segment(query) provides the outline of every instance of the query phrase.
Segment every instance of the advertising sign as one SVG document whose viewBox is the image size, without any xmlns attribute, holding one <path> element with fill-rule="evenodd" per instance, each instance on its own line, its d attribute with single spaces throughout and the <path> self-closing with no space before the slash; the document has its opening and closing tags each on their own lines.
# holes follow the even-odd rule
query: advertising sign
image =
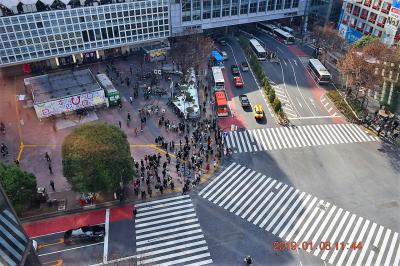
<svg viewBox="0 0 400 266">
<path fill-rule="evenodd" d="M 346 28 L 343 28 L 341 32 L 341 29 L 339 29 L 340 35 L 344 37 L 347 42 L 352 43 L 354 42 L 363 36 L 363 34 L 355 29 L 346 26 Z"/>
<path fill-rule="evenodd" d="M 39 118 L 43 118 L 65 113 L 87 107 L 95 106 L 107 103 L 105 97 L 104 90 L 98 90 L 77 95 L 51 101 L 47 102 L 39 103 L 34 104 L 34 108 L 38 117 Z"/>
<path fill-rule="evenodd" d="M 400 0 L 393 0 L 392 4 L 391 11 L 392 12 L 398 15 L 400 15 Z"/>
<path fill-rule="evenodd" d="M 386 22 L 387 25 L 386 26 L 390 28 L 393 32 L 396 32 L 399 25 L 399 17 L 393 14 L 389 14 L 389 15 Z"/>
<path fill-rule="evenodd" d="M 344 38 L 346 37 L 347 29 L 347 25 L 343 24 L 340 24 L 339 28 L 338 30 L 340 35 Z"/>
</svg>

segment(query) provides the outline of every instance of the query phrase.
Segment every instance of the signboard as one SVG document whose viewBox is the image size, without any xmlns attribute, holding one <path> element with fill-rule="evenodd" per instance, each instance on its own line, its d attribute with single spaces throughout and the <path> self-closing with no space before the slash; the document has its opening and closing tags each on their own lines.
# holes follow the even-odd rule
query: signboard
<svg viewBox="0 0 400 266">
<path fill-rule="evenodd" d="M 347 30 L 345 37 L 346 41 L 350 43 L 352 43 L 354 42 L 363 36 L 364 35 L 360 32 L 350 27 L 348 27 Z"/>
<path fill-rule="evenodd" d="M 347 29 L 347 25 L 343 24 L 340 24 L 338 30 L 340 35 L 344 38 L 346 37 Z"/>
<path fill-rule="evenodd" d="M 396 14 L 399 15 L 400 15 L 400 0 L 393 0 L 391 10 L 391 12 Z"/>
<path fill-rule="evenodd" d="M 39 119 L 52 116 L 52 115 L 56 115 L 88 107 L 100 105 L 106 103 L 106 100 L 104 90 L 98 90 L 64 98 L 47 102 L 34 104 L 34 108 Z"/>
<path fill-rule="evenodd" d="M 389 14 L 389 15 L 386 22 L 387 25 L 386 26 L 390 28 L 393 32 L 396 32 L 399 25 L 399 17 L 394 14 Z"/>
</svg>

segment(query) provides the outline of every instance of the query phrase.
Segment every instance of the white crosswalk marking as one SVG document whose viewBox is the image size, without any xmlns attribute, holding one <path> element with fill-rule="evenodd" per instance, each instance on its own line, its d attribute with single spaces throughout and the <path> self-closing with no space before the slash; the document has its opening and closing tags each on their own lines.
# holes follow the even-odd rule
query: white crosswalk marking
<svg viewBox="0 0 400 266">
<path fill-rule="evenodd" d="M 237 131 L 229 132 L 225 137 L 228 148 L 232 148 L 235 153 L 269 150 L 277 150 L 290 148 L 300 148 L 310 146 L 314 146 L 340 144 L 378 141 L 379 138 L 367 135 L 363 130 L 356 125 L 352 124 L 327 124 L 323 125 L 310 125 L 287 128 L 288 127 L 270 128 L 256 129 L 240 132 Z"/>
<path fill-rule="evenodd" d="M 135 222 L 138 265 L 173 265 L 183 263 L 186 265 L 201 265 L 212 264 L 211 257 L 193 206 L 189 195 L 175 197 L 136 204 L 137 212 Z"/>
<path fill-rule="evenodd" d="M 397 232 L 393 232 L 362 217 L 351 213 L 311 195 L 300 191 L 293 187 L 261 174 L 238 164 L 232 163 L 211 181 L 199 194 L 203 198 L 271 233 L 287 241 L 294 241 L 301 248 L 303 243 L 312 243 L 312 250 L 309 246 L 306 251 L 332 264 L 343 265 L 398 265 L 400 258 L 400 240 Z M 328 134 L 325 139 L 319 139 L 324 143 L 343 143 L 344 139 L 340 135 L 338 130 L 328 133 L 329 128 L 335 128 L 330 126 L 314 131 L 314 134 Z M 188 235 L 182 235 L 178 240 L 172 239 L 163 239 L 167 244 L 156 243 L 161 248 L 166 248 L 169 242 L 182 246 L 189 247 L 183 239 L 194 236 Z M 296 141 L 291 129 L 280 131 L 282 137 L 292 133 L 292 140 L 286 145 L 308 145 Z M 184 222 L 196 218 L 180 209 L 170 212 L 183 217 Z M 201 244 L 202 239 L 198 237 L 191 239 L 194 244 L 189 248 L 197 249 L 197 243 Z M 166 213 L 164 218 L 172 224 L 176 222 L 171 216 Z M 173 234 L 180 234 L 187 230 L 198 230 L 199 226 L 176 232 Z M 152 223 L 157 229 L 161 224 L 145 220 L 145 223 Z M 296 137 L 301 138 L 301 131 L 297 127 Z M 146 250 L 146 253 L 151 254 L 153 250 Z M 162 202 L 162 204 L 169 204 L 172 202 Z M 375 139 L 369 137 L 370 142 Z M 363 135 L 358 135 L 361 140 Z M 177 206 L 167 205 L 172 208 Z"/>
</svg>

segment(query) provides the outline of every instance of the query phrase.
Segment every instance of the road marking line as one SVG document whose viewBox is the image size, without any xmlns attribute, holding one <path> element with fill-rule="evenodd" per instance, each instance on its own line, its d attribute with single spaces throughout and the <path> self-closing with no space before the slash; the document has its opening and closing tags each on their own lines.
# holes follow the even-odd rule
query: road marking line
<svg viewBox="0 0 400 266">
<path fill-rule="evenodd" d="M 259 227 L 263 228 L 265 225 L 278 209 L 289 195 L 292 191 L 294 189 L 293 187 L 289 187 L 289 191 L 288 189 L 285 194 L 280 200 L 274 207 L 271 211 L 267 216 L 268 217 L 264 218 L 262 222 L 259 226 Z M 297 194 L 296 192 L 292 194 L 291 198 L 292 198 Z"/>
<path fill-rule="evenodd" d="M 266 179 L 268 180 L 264 180 L 266 177 L 264 174 L 256 184 L 253 189 L 249 190 L 246 194 L 247 195 L 252 195 L 247 200 L 240 208 L 239 210 L 235 212 L 235 215 L 239 216 L 243 210 L 247 207 L 257 195 L 269 182 L 269 181 L 273 179 L 270 177 Z M 252 194 L 251 194 L 254 189 L 256 189 L 257 187 L 257 190 Z M 244 199 L 246 198 L 244 197 L 243 197 Z M 266 181 L 264 182 L 261 181 Z M 234 211 L 233 209 L 232 211 Z"/>
<path fill-rule="evenodd" d="M 214 201 L 213 199 L 229 184 L 226 182 L 224 183 L 220 182 L 217 187 L 217 184 L 216 187 L 219 188 L 215 193 L 208 198 L 209 201 L 213 201 L 214 204 L 216 204 L 219 200 L 221 197 L 221 195 L 219 195 Z M 245 167 L 241 167 L 241 169 L 234 173 L 233 178 L 236 178 L 238 175 L 243 176 L 243 173 L 247 173 L 248 173 L 250 169 L 246 169 Z M 246 170 L 247 171 L 242 172 L 244 171 L 242 170 Z M 223 193 L 226 193 L 226 189 L 225 192 Z M 219 185 L 223 184 L 222 185 L 222 186 Z"/>
<path fill-rule="evenodd" d="M 280 229 L 284 223 L 289 217 L 296 207 L 300 202 L 306 193 L 304 192 L 302 192 L 285 215 L 278 224 L 275 228 L 272 233 L 273 234 L 275 235 Z"/>
<path fill-rule="evenodd" d="M 288 192 L 284 190 L 289 186 L 285 184 L 270 202 L 257 217 L 256 220 L 253 221 L 253 224 L 257 225 L 260 221 L 261 219 L 268 211 L 279 198 L 280 200 L 280 196 L 285 192 Z M 262 222 L 259 226 L 261 228 L 266 224 Z M 291 190 L 294 188 L 289 187 L 291 192 Z"/>
<path fill-rule="evenodd" d="M 230 208 L 233 203 L 240 197 L 242 192 L 244 191 L 248 191 L 249 187 L 257 180 L 259 179 L 259 176 L 261 176 L 261 173 L 257 173 L 257 175 L 253 176 L 247 183 L 239 193 L 237 193 L 235 197 L 223 208 L 226 209 Z M 232 212 L 232 208 L 231 207 L 230 212 Z M 244 200 L 243 197 L 240 201 Z"/>
<path fill-rule="evenodd" d="M 356 217 L 356 215 L 354 214 L 352 214 L 348 223 L 343 232 L 341 236 L 337 239 L 336 240 L 332 238 L 332 242 L 330 243 L 334 243 L 334 241 L 338 242 L 345 241 L 347 235 L 350 229 L 351 228 Z M 335 249 L 328 262 L 332 264 L 336 257 L 338 252 L 339 252 L 339 249 Z M 324 261 L 328 253 L 324 253 L 322 257 L 324 257 L 325 255 Z M 329 252 L 329 250 L 325 250 L 325 252 Z"/>
<path fill-rule="evenodd" d="M 106 209 L 105 218 L 105 234 L 103 250 L 103 263 L 107 263 L 108 259 L 108 249 L 109 231 L 109 225 L 110 213 L 110 209 L 108 208 Z"/>
<path fill-rule="evenodd" d="M 350 244 L 349 245 L 350 247 L 351 243 L 354 243 L 354 238 L 363 220 L 363 218 L 361 217 L 359 217 L 356 223 L 355 228 L 352 229 L 352 232 L 346 243 Z M 337 264 L 338 266 L 342 265 L 343 262 L 349 250 L 349 248 L 348 248 L 344 250 L 343 250 L 341 255 Z M 353 253 L 357 252 L 353 250 Z"/>
<path fill-rule="evenodd" d="M 250 212 L 259 202 L 262 199 L 264 199 L 264 204 L 268 201 L 269 197 L 270 197 L 275 193 L 271 192 L 270 192 L 268 196 L 266 198 L 265 196 L 269 191 L 273 185 L 278 181 L 275 180 L 274 179 L 262 193 L 260 197 L 259 197 L 254 201 L 253 202 L 250 206 L 246 211 L 245 213 L 241 215 L 241 219 L 242 217 L 244 219 Z M 252 218 L 255 214 L 252 214 L 250 217 Z M 252 219 L 248 218 L 247 220 L 249 221 Z M 261 203 L 260 206 L 262 206 Z"/>
<path fill-rule="evenodd" d="M 343 210 L 344 209 L 340 208 L 333 219 L 325 233 L 321 239 L 322 241 L 326 241 L 338 219 L 340 216 Z M 319 247 L 316 247 L 316 249 L 313 254 L 314 256 L 318 256 L 318 255 L 321 250 Z M 343 224 L 345 219 L 341 219 L 343 220 L 339 223 L 339 229 L 341 229 L 342 225 Z M 328 216 L 324 222 L 329 220 L 330 216 L 329 218 Z M 348 212 L 346 212 L 345 217 L 346 218 L 347 218 Z M 338 229 L 337 231 L 336 230 L 334 234 L 338 234 Z M 331 238 L 334 240 L 336 237 L 335 235 L 335 238 Z M 324 258 L 323 260 L 325 260 Z M 311 253 L 311 250 L 310 251 Z"/>
<path fill-rule="evenodd" d="M 96 242 L 98 243 L 94 243 L 82 246 L 76 247 L 60 250 L 59 250 L 52 252 L 41 254 L 38 255 L 39 257 L 55 254 L 63 252 L 68 251 L 79 249 L 87 247 L 92 246 L 103 244 L 105 243 L 103 242 Z"/>
<path fill-rule="evenodd" d="M 319 210 L 318 205 L 314 207 L 314 209 L 304 224 L 301 228 L 297 235 L 296 236 L 294 240 L 296 242 L 298 242 L 303 234 L 305 233 L 305 231 L 308 227 L 315 216 L 317 214 L 318 210 Z M 323 204 L 323 200 L 320 200 L 319 203 L 320 204 L 322 205 Z M 309 233 L 313 232 L 310 230 L 308 230 Z"/>
<path fill-rule="evenodd" d="M 339 117 L 343 117 L 339 115 L 331 115 L 329 116 L 317 116 L 303 117 L 299 117 L 293 118 L 291 119 L 296 119 L 300 120 L 305 119 L 319 119 L 330 118 Z"/>
<path fill-rule="evenodd" d="M 298 219 L 296 223 L 293 227 L 291 231 L 286 237 L 286 241 L 288 241 L 292 238 L 303 221 L 311 210 L 312 209 L 317 207 L 315 206 L 314 206 L 318 199 L 316 198 L 318 197 L 314 197 L 312 201 L 304 211 Z M 296 219 L 299 213 L 296 215 L 294 215 L 295 219 Z"/>
<path fill-rule="evenodd" d="M 321 225 L 314 236 L 311 243 L 317 243 L 317 241 L 320 235 L 327 224 L 330 218 L 334 212 L 337 206 L 333 205 L 325 219 L 323 221 Z M 307 234 L 304 238 L 303 242 L 308 241 L 309 241 L 311 234 Z M 318 225 L 321 219 L 318 217 L 314 224 L 317 225 Z M 312 250 L 311 248 L 306 250 L 307 252 L 311 252 Z M 310 228 L 313 230 L 310 230 L 311 232 L 315 229 Z M 325 214 L 326 214 L 326 212 L 322 213 Z M 322 219 L 322 214 L 321 217 Z"/>
<path fill-rule="evenodd" d="M 144 250 L 146 249 L 150 249 L 159 244 L 152 244 L 157 242 L 164 243 L 168 243 L 172 241 L 166 242 L 163 241 L 176 238 L 187 237 L 185 238 L 190 237 L 195 235 L 200 234 L 199 236 L 203 236 L 201 228 L 200 229 L 196 229 L 175 234 L 167 235 L 168 236 L 159 237 L 148 239 L 141 241 L 136 242 L 137 250 L 138 251 Z M 141 246 L 143 247 L 138 247 Z"/>
<path fill-rule="evenodd" d="M 217 188 L 217 184 L 219 184 L 225 180 L 226 180 L 228 176 L 232 174 L 234 172 L 241 166 L 235 164 L 237 163 L 233 163 L 221 173 L 211 182 L 201 191 L 200 190 L 199 196 L 203 195 L 201 196 L 204 198 L 206 198 Z M 229 170 L 232 170 L 229 174 L 229 175 L 225 175 Z M 237 166 L 233 169 L 233 170 L 231 168 L 236 165 Z M 208 192 L 206 194 L 202 195 L 204 192 Z M 222 177 L 223 177 L 221 180 L 219 179 Z M 211 188 L 211 189 L 208 188 L 212 187 Z M 216 186 L 214 186 L 215 184 Z"/>
<path fill-rule="evenodd" d="M 364 225 L 361 230 L 360 234 L 357 239 L 356 242 L 356 243 L 360 243 L 363 239 L 365 233 L 369 225 L 370 221 L 367 219 L 364 224 Z M 358 249 L 356 250 L 352 250 L 352 251 L 348 260 L 346 264 L 346 266 L 351 266 L 356 254 L 357 254 L 358 250 Z M 364 245 L 363 248 L 365 248 Z"/>
<path fill-rule="evenodd" d="M 380 245 L 378 256 L 375 262 L 375 265 L 377 266 L 381 265 L 381 261 L 386 250 L 386 246 L 391 233 L 391 229 L 387 229 L 381 246 Z"/>
<path fill-rule="evenodd" d="M 360 266 L 362 263 L 364 257 L 368 248 L 370 242 L 374 233 L 375 229 L 377 225 L 378 224 L 374 223 L 373 224 L 371 228 L 367 237 L 367 239 L 363 246 L 362 252 L 361 253 L 357 261 L 356 266 Z"/>
<path fill-rule="evenodd" d="M 155 204 L 156 203 L 161 203 L 165 202 L 172 201 L 180 199 L 185 199 L 190 197 L 187 195 L 181 195 L 183 196 L 172 197 L 164 199 L 158 200 L 149 201 L 149 202 L 140 203 L 134 204 L 138 207 L 146 206 Z"/>
</svg>

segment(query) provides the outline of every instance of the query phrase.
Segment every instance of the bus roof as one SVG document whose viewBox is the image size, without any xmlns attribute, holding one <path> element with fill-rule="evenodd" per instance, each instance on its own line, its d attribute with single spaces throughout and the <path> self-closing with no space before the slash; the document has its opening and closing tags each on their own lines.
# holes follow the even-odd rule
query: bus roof
<svg viewBox="0 0 400 266">
<path fill-rule="evenodd" d="M 213 73 L 214 82 L 225 82 L 221 67 L 212 67 L 212 75 Z"/>
<path fill-rule="evenodd" d="M 316 70 L 320 72 L 320 74 L 329 75 L 330 75 L 330 74 L 323 64 L 317 59 L 309 59 L 309 62 L 313 65 Z"/>
<path fill-rule="evenodd" d="M 285 32 L 292 33 L 294 30 L 292 28 L 285 26 L 281 28 L 283 29 L 281 30 L 287 31 Z"/>
<path fill-rule="evenodd" d="M 217 106 L 227 105 L 227 101 L 226 96 L 224 91 L 216 91 L 214 95 L 215 95 L 216 102 Z"/>
<path fill-rule="evenodd" d="M 274 25 L 269 23 L 263 22 L 258 22 L 261 24 L 271 29 L 273 29 L 278 28 Z"/>
<path fill-rule="evenodd" d="M 212 51 L 212 55 L 215 59 L 215 60 L 219 61 L 223 61 L 223 57 L 222 56 L 218 51 L 214 50 Z"/>
<path fill-rule="evenodd" d="M 265 50 L 258 41 L 259 40 L 254 39 L 250 39 L 249 41 L 255 48 L 259 53 L 263 53 L 267 52 Z"/>
<path fill-rule="evenodd" d="M 291 37 L 294 38 L 294 36 L 287 32 L 281 29 L 276 28 L 276 29 L 273 30 L 276 32 L 277 32 L 282 35 L 286 37 L 287 38 Z"/>
</svg>

